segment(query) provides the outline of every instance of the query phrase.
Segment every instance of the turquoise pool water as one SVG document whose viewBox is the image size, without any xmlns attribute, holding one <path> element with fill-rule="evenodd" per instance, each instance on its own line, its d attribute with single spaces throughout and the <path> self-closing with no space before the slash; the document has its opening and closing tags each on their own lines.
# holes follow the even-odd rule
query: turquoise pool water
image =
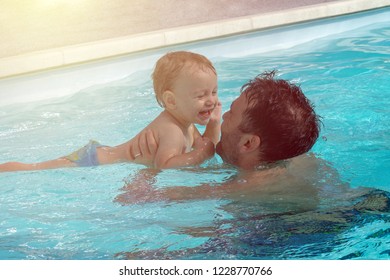
<svg viewBox="0 0 390 280">
<path fill-rule="evenodd" d="M 388 211 L 364 213 L 349 209 L 332 210 L 333 197 L 346 195 L 337 192 L 340 181 L 355 189 L 359 186 L 367 186 L 390 192 L 390 125 L 390 24 L 385 22 L 365 26 L 358 29 L 309 41 L 287 49 L 258 53 L 211 57 L 219 75 L 219 95 L 225 110 L 238 95 L 241 84 L 263 71 L 278 69 L 280 77 L 299 83 L 322 117 L 324 126 L 313 152 L 339 172 L 341 181 L 329 179 L 333 174 L 323 173 L 327 185 L 321 206 L 326 209 L 305 213 L 276 213 L 277 205 L 242 204 L 224 200 L 204 200 L 181 203 L 162 202 L 124 206 L 113 201 L 123 188 L 143 166 L 132 164 L 0 174 L 0 259 L 114 259 L 132 256 L 140 258 L 233 259 L 390 259 L 390 216 Z M 161 110 L 156 103 L 150 79 L 152 65 L 117 81 L 95 84 L 69 96 L 19 105 L 0 106 L 0 161 L 42 161 L 67 154 L 93 139 L 108 145 L 116 145 L 129 139 L 154 118 Z M 181 185 L 194 186 L 204 183 L 222 183 L 235 175 L 237 170 L 224 166 L 217 156 L 199 168 L 162 171 L 157 177 L 157 187 Z M 189 228 L 211 232 L 211 234 L 189 234 Z M 350 202 L 347 197 L 343 203 L 348 207 Z"/>
</svg>

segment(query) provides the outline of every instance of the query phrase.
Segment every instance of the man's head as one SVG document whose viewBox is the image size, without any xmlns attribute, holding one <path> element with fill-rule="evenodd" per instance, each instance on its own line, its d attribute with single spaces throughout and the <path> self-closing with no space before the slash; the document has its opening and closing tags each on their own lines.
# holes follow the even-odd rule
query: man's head
<svg viewBox="0 0 390 280">
<path fill-rule="evenodd" d="M 221 140 L 217 147 L 217 152 L 227 162 L 243 168 L 254 167 L 262 163 L 268 163 L 291 158 L 303 154 L 311 149 L 319 135 L 319 118 L 314 111 L 312 105 L 302 92 L 300 87 L 282 79 L 274 79 L 275 72 L 260 74 L 242 87 L 240 97 L 233 102 L 229 111 L 224 114 L 223 119 Z"/>
</svg>

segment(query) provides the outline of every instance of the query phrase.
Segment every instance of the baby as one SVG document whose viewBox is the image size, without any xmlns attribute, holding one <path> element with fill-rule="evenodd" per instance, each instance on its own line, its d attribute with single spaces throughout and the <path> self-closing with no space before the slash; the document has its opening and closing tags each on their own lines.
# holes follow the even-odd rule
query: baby
<svg viewBox="0 0 390 280">
<path fill-rule="evenodd" d="M 0 164 L 0 171 L 34 170 L 67 167 L 90 166 L 130 161 L 143 164 L 157 169 L 172 168 L 199 164 L 214 155 L 215 146 L 219 139 L 220 130 L 221 108 L 217 94 L 217 77 L 215 68 L 207 58 L 199 54 L 183 51 L 169 52 L 158 60 L 152 75 L 157 102 L 164 108 L 163 112 L 136 136 L 129 141 L 115 147 L 103 146 L 93 140 L 84 147 L 70 155 L 43 162 L 29 164 L 17 162 L 11 162 Z M 157 143 L 155 156 L 148 162 L 141 161 L 140 153 L 134 154 L 133 148 L 148 134 L 153 136 Z M 207 125 L 203 137 L 194 124 Z"/>
</svg>

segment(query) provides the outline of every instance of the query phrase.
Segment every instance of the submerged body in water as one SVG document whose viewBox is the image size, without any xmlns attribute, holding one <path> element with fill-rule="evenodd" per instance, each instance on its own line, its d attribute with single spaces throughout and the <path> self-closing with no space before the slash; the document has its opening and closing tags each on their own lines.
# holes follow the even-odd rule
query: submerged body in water
<svg viewBox="0 0 390 280">
<path fill-rule="evenodd" d="M 313 156 L 304 155 L 270 168 L 261 168 L 252 172 L 238 175 L 221 185 L 190 187 L 153 188 L 153 174 L 143 175 L 144 183 L 140 189 L 140 177 L 123 188 L 125 192 L 117 197 L 115 201 L 125 204 L 154 202 L 177 203 L 199 199 L 220 199 L 226 202 L 220 207 L 225 212 L 231 214 L 230 218 L 215 218 L 210 225 L 184 227 L 175 229 L 175 233 L 198 237 L 209 238 L 201 246 L 179 250 L 171 250 L 164 248 L 143 251 L 121 252 L 117 254 L 117 258 L 134 259 L 213 259 L 241 259 L 267 259 L 308 258 L 331 255 L 337 247 L 350 241 L 345 235 L 352 229 L 381 221 L 390 223 L 390 194 L 385 191 L 366 187 L 352 188 L 348 184 L 341 181 L 337 172 L 326 162 Z M 348 253 L 341 252 L 332 257 L 338 259 L 350 259 L 361 257 L 362 251 Z M 369 240 L 376 237 L 382 237 L 389 234 L 389 229 L 383 228 L 369 233 L 365 238 Z M 378 253 L 384 257 L 390 254 L 386 249 Z M 150 185 L 149 191 L 145 191 L 145 181 Z"/>
</svg>

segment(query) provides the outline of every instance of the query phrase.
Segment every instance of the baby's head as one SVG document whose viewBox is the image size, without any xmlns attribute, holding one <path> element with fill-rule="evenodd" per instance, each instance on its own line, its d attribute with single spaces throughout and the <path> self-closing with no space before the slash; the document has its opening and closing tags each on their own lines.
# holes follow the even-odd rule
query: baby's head
<svg viewBox="0 0 390 280">
<path fill-rule="evenodd" d="M 205 71 L 212 71 L 216 76 L 216 70 L 212 64 L 205 56 L 198 54 L 186 51 L 177 51 L 175 52 L 170 52 L 166 54 L 157 61 L 152 77 L 154 89 L 156 96 L 157 101 L 160 106 L 165 107 L 162 96 L 164 92 L 168 90 L 172 90 L 174 84 L 177 80 L 180 74 L 183 69 L 193 68 Z"/>
</svg>

